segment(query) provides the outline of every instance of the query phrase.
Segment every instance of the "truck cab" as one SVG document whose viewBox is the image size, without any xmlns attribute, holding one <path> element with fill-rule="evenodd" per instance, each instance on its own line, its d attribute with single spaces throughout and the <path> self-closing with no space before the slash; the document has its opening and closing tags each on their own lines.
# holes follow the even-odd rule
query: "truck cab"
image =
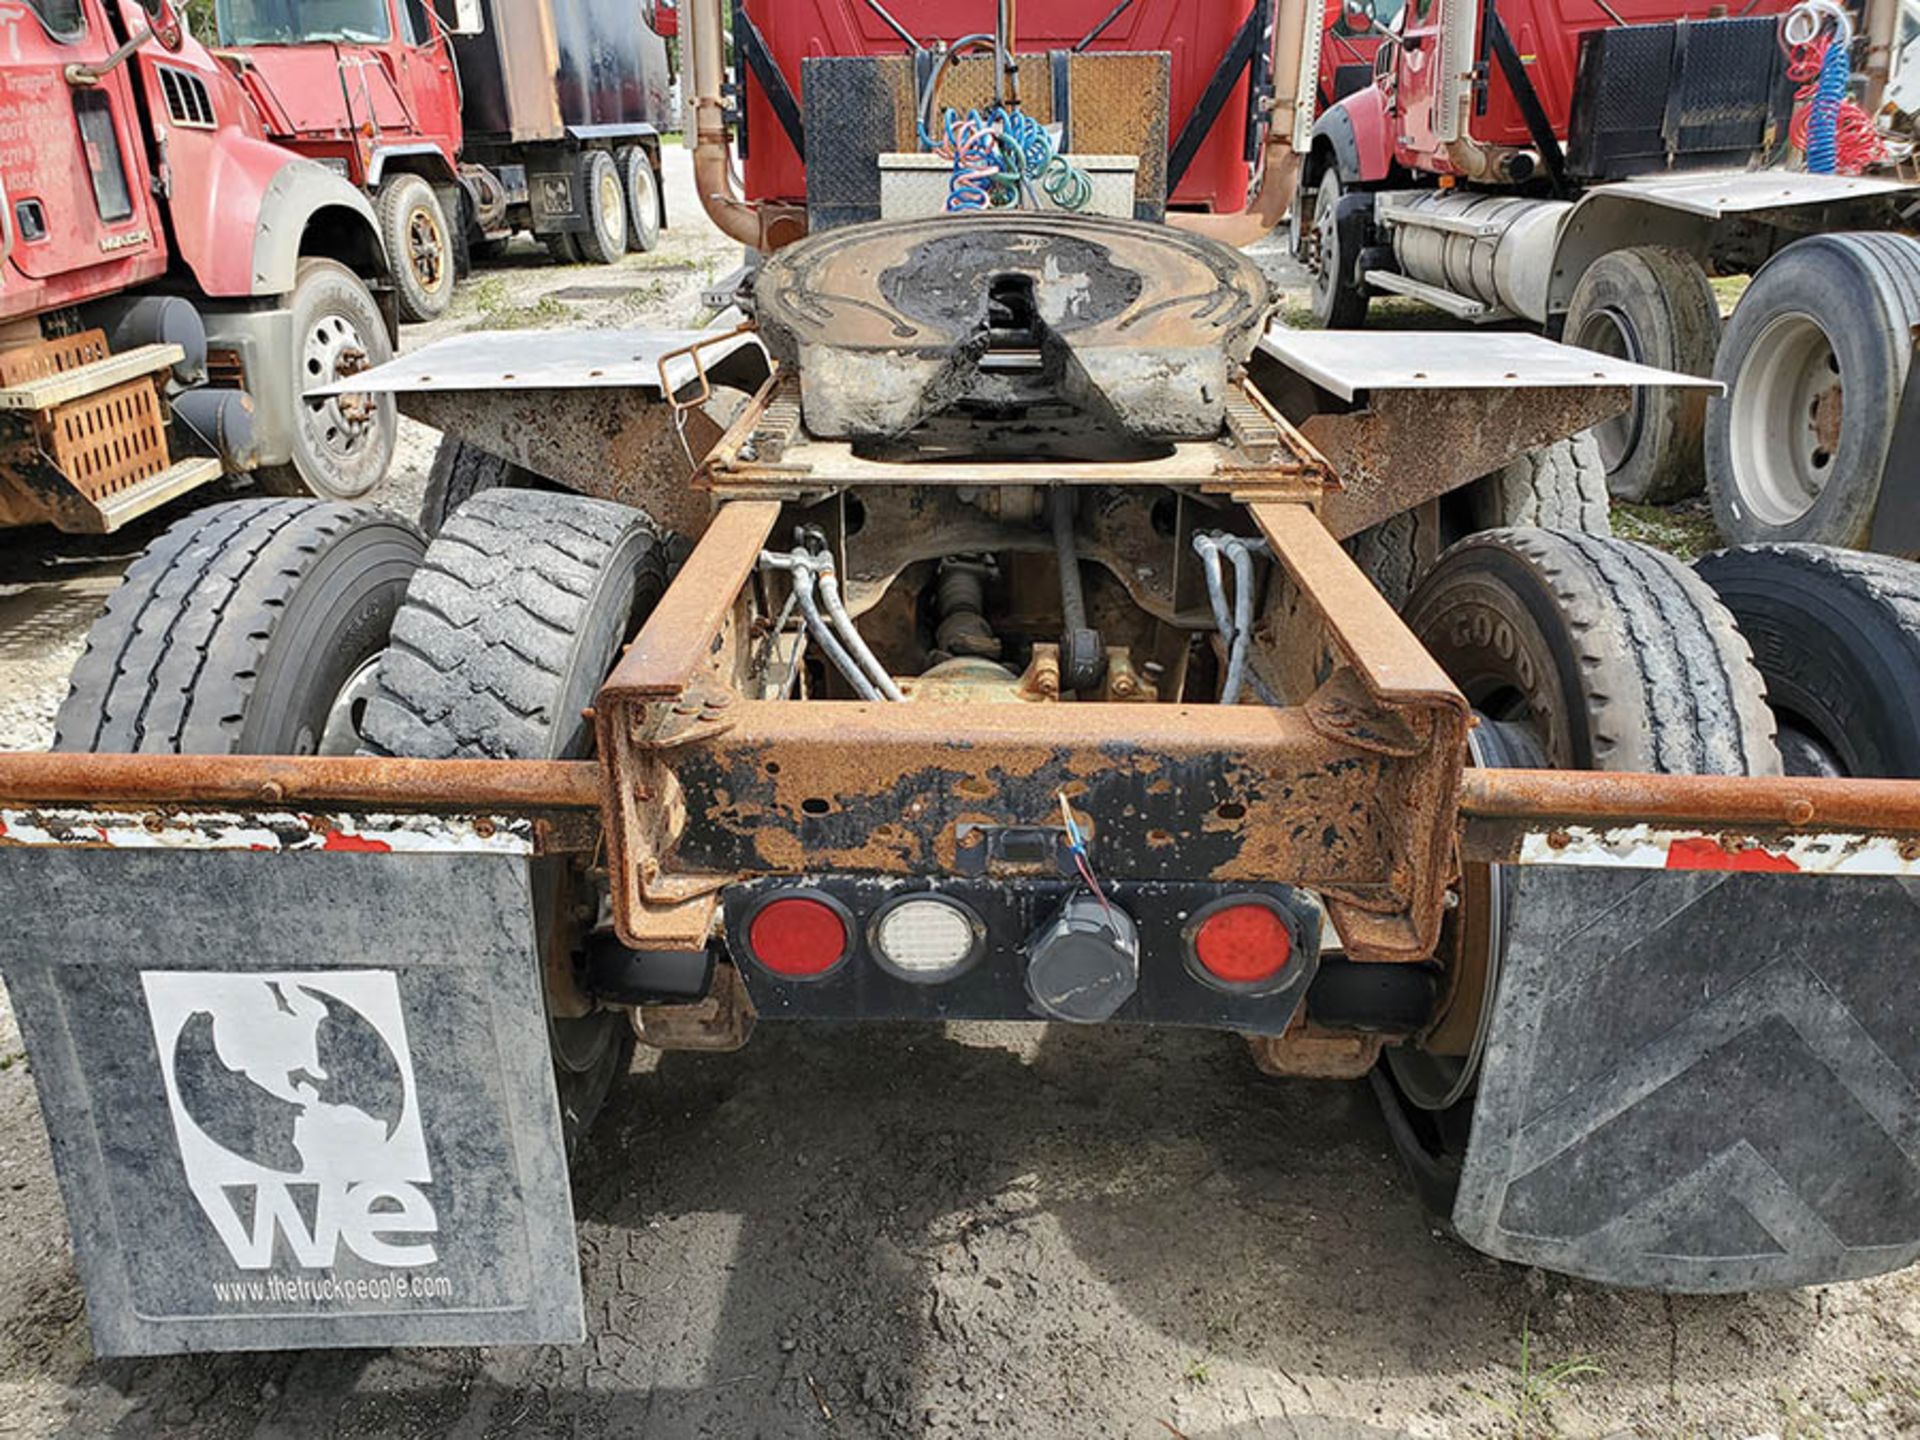
<svg viewBox="0 0 1920 1440">
<path fill-rule="evenodd" d="M 330 167 L 374 197 L 404 319 L 425 321 L 445 312 L 455 280 L 457 227 L 464 212 L 457 177 L 462 140 L 461 93 L 448 23 L 424 0 L 219 0 L 216 10 L 222 58 L 232 66 L 273 139 Z M 478 26 L 477 6 L 462 6 L 466 29 Z"/>
<path fill-rule="evenodd" d="M 337 401 L 304 402 L 309 357 L 332 373 L 390 354 L 384 322 L 363 277 L 381 267 L 381 246 L 365 198 L 339 178 L 273 144 L 232 75 L 195 42 L 167 0 L 32 0 L 6 18 L 0 71 L 0 526 L 50 522 L 66 530 L 102 532 L 226 473 L 255 472 L 294 490 L 343 496 L 362 493 L 384 473 L 395 422 L 391 407 L 373 407 L 343 424 Z M 309 356 L 294 335 L 299 311 L 313 339 L 326 328 L 339 343 Z"/>
<path fill-rule="evenodd" d="M 402 158 L 450 183 L 454 174 L 462 138 L 458 88 L 447 28 L 424 0 L 220 0 L 216 12 L 223 57 L 233 63 L 272 138 L 339 171 L 356 184 L 376 189 L 389 162 Z"/>
</svg>

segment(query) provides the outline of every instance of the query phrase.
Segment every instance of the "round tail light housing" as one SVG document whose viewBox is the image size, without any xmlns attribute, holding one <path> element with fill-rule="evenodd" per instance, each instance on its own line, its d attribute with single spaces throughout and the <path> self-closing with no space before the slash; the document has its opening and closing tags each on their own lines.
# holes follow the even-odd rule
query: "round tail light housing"
<svg viewBox="0 0 1920 1440">
<path fill-rule="evenodd" d="M 987 929 L 976 913 L 959 899 L 932 893 L 901 895 L 875 911 L 868 929 L 869 950 L 877 965 L 900 980 L 918 984 L 940 983 L 955 978 L 973 964 L 984 950 Z"/>
<path fill-rule="evenodd" d="M 1233 993 L 1258 995 L 1282 988 L 1290 982 L 1295 937 L 1293 922 L 1282 905 L 1267 897 L 1250 894 L 1225 897 L 1197 911 L 1187 924 L 1185 934 L 1189 969 L 1196 977 L 1215 988 Z"/>
<path fill-rule="evenodd" d="M 769 972 L 786 979 L 810 980 L 824 977 L 838 968 L 851 952 L 854 929 L 849 912 L 838 901 L 822 893 L 786 891 L 769 896 L 752 915 L 746 927 L 746 943 L 752 959 Z"/>
</svg>

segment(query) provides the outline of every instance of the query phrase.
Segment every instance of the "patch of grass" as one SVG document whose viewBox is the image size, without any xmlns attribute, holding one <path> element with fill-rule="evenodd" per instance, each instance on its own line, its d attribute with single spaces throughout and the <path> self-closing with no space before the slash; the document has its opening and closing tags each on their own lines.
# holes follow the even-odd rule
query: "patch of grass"
<svg viewBox="0 0 1920 1440">
<path fill-rule="evenodd" d="M 1750 283 L 1752 277 L 1748 275 L 1710 277 L 1710 283 L 1723 318 L 1730 313 Z"/>
<path fill-rule="evenodd" d="M 1467 1387 L 1468 1392 L 1503 1416 L 1509 1422 L 1514 1440 L 1545 1440 L 1559 1433 L 1551 1412 L 1552 1403 L 1573 1381 L 1606 1373 L 1590 1356 L 1571 1357 L 1543 1367 L 1538 1361 L 1530 1329 L 1530 1317 L 1523 1317 L 1519 1359 L 1512 1367 L 1508 1384 L 1502 1394 L 1490 1394 Z"/>
<path fill-rule="evenodd" d="M 1210 1371 L 1208 1363 L 1204 1358 L 1196 1357 L 1188 1366 L 1183 1377 L 1190 1385 L 1201 1386 L 1207 1384 L 1210 1378 Z"/>
<path fill-rule="evenodd" d="M 1389 295 L 1375 297 L 1369 307 L 1366 323 L 1369 328 L 1398 329 L 1446 328 L 1458 324 L 1442 312 L 1410 297 Z M 1307 299 L 1290 292 L 1279 312 L 1279 317 L 1290 329 L 1320 329 Z"/>
<path fill-rule="evenodd" d="M 18 1064 L 23 1064 L 27 1058 L 23 1052 L 12 1052 L 0 1057 L 0 1072 L 6 1072 Z"/>
<path fill-rule="evenodd" d="M 1611 502 L 1611 518 L 1615 535 L 1651 545 L 1689 563 L 1706 553 L 1721 548 L 1724 543 L 1704 502 L 1695 499 L 1667 507 L 1630 503 L 1616 499 Z"/>
<path fill-rule="evenodd" d="M 463 309 L 478 316 L 478 321 L 468 329 L 512 329 L 570 325 L 577 319 L 576 312 L 564 302 L 545 294 L 529 304 L 512 297 L 504 280 L 498 277 L 490 277 L 470 284 L 456 299 Z"/>
</svg>

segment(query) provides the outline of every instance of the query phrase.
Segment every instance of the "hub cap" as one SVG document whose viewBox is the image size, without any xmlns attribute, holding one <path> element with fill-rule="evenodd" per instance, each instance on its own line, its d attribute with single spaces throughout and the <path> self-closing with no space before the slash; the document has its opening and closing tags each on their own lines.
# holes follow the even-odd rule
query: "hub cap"
<svg viewBox="0 0 1920 1440">
<path fill-rule="evenodd" d="M 1809 314 L 1786 314 L 1768 323 L 1744 358 L 1732 386 L 1730 425 L 1731 459 L 1738 495 L 1760 522 L 1777 526 L 1791 525 L 1814 508 L 1833 472 L 1843 424 L 1843 378 L 1835 351 L 1822 325 Z"/>
<path fill-rule="evenodd" d="M 416 280 L 423 289 L 431 293 L 439 290 L 444 283 L 446 244 L 445 236 L 436 217 L 426 207 L 418 207 L 409 212 L 407 230 L 409 262 Z"/>
<path fill-rule="evenodd" d="M 616 236 L 624 232 L 625 202 L 617 174 L 611 169 L 603 169 L 597 187 L 597 201 L 603 233 Z"/>
</svg>

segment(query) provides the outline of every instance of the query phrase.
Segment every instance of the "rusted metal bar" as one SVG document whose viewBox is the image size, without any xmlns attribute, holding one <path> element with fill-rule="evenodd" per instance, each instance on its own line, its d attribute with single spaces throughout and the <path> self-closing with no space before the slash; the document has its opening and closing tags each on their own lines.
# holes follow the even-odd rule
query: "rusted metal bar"
<svg viewBox="0 0 1920 1440">
<path fill-rule="evenodd" d="M 689 685 L 705 661 L 779 516 L 781 505 L 775 501 L 735 501 L 722 507 L 602 689 L 602 705 L 610 701 L 640 703 L 677 696 Z"/>
<path fill-rule="evenodd" d="M 1434 700 L 1466 712 L 1465 700 L 1434 659 L 1312 511 L 1298 504 L 1254 503 L 1247 508 L 1273 548 L 1276 557 L 1325 618 L 1331 634 L 1370 689 L 1382 696 Z"/>
<path fill-rule="evenodd" d="M 336 806 L 358 809 L 489 811 L 597 811 L 601 802 L 601 768 L 596 762 L 427 760 L 372 757 L 296 757 L 0 753 L 0 803 L 35 805 L 119 803 L 159 805 L 198 804 Z"/>
<path fill-rule="evenodd" d="M 1858 829 L 1893 835 L 1920 834 L 1920 782 L 1898 779 L 1660 775 L 1632 773 L 1505 769 L 1468 770 L 1461 782 L 1460 807 L 1463 819 L 1471 821 L 1540 823 L 1563 819 L 1595 824 L 1643 821 L 1676 821 L 1789 829 Z"/>
<path fill-rule="evenodd" d="M 1466 772 L 1461 785 L 1461 854 L 1468 861 L 1649 869 L 1714 869 L 1837 874 L 1920 875 L 1920 784 L 1906 780 L 1651 775 L 1599 772 L 1489 770 Z"/>
</svg>

